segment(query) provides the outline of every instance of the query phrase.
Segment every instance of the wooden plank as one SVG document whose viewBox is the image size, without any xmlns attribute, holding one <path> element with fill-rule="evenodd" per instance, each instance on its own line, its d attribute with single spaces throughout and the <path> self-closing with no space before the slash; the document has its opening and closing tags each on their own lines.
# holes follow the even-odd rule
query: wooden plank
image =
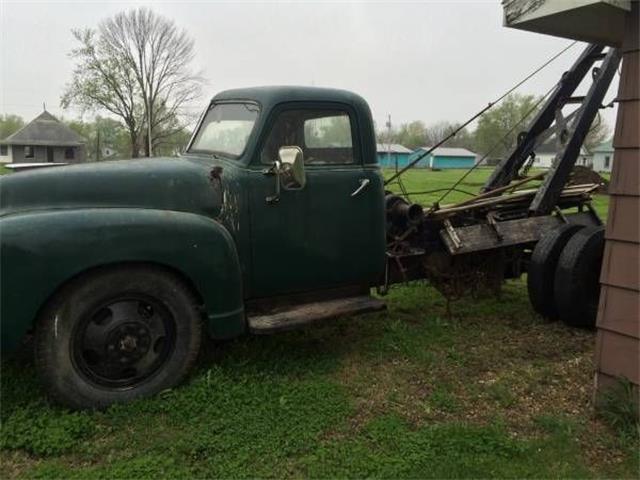
<svg viewBox="0 0 640 480">
<path fill-rule="evenodd" d="M 640 219 L 640 196 L 611 196 L 606 231 L 606 239 L 640 243 L 640 230 L 638 227 L 638 219 Z"/>
<path fill-rule="evenodd" d="M 600 300 L 598 311 L 597 327 L 603 329 L 615 332 L 636 338 L 640 338 L 640 326 L 637 319 L 640 318 L 640 292 L 611 286 L 603 285 Z"/>
<path fill-rule="evenodd" d="M 602 284 L 620 287 L 636 291 L 640 291 L 639 280 L 640 274 L 638 267 L 640 264 L 640 249 L 638 244 L 629 242 L 623 242 L 615 240 L 606 240 L 603 263 L 600 280 Z"/>
<path fill-rule="evenodd" d="M 509 190 L 514 189 L 525 184 L 530 182 L 534 180 L 542 179 L 546 174 L 546 172 L 541 172 L 535 175 L 510 184 L 478 195 L 474 197 L 467 200 L 461 202 L 452 206 L 453 208 L 473 203 L 485 198 L 493 197 L 502 193 Z"/>
<path fill-rule="evenodd" d="M 496 198 L 489 198 L 481 199 L 475 202 L 467 204 L 442 206 L 439 210 L 424 212 L 432 219 L 442 219 L 453 215 L 460 212 L 475 210 L 491 206 L 499 206 L 516 204 L 521 203 L 523 205 L 536 195 L 537 189 L 530 189 L 526 190 L 520 190 L 508 195 L 504 195 Z M 583 185 L 573 185 L 566 187 L 560 195 L 560 199 L 565 200 L 573 197 L 578 198 L 586 196 L 599 187 L 595 184 L 585 184 Z"/>
<path fill-rule="evenodd" d="M 619 103 L 613 145 L 615 149 L 638 148 L 639 144 L 638 132 L 640 128 L 640 100 L 627 100 Z"/>
<path fill-rule="evenodd" d="M 621 149 L 615 150 L 614 156 L 613 169 L 608 191 L 609 195 L 623 195 L 640 196 L 640 149 L 635 148 L 633 149 Z"/>
<path fill-rule="evenodd" d="M 633 52 L 623 52 L 623 62 L 621 71 L 618 95 L 618 100 L 631 100 L 640 98 L 640 56 L 639 56 Z"/>
<path fill-rule="evenodd" d="M 614 377 L 625 377 L 637 385 L 640 383 L 640 375 L 638 358 L 640 358 L 640 343 L 637 339 L 627 336 L 604 330 L 599 330 L 597 334 L 597 357 L 599 361 L 599 371 Z"/>
<path fill-rule="evenodd" d="M 480 251 L 528 243 L 537 242 L 543 234 L 561 224 L 562 220 L 555 216 L 542 216 L 501 222 L 497 223 L 498 236 L 495 229 L 487 224 L 481 224 L 454 228 L 460 242 L 460 247 L 456 249 L 456 244 L 446 229 L 440 230 L 440 235 L 450 254 L 455 255 Z"/>
<path fill-rule="evenodd" d="M 362 296 L 338 299 L 320 302 L 308 303 L 297 305 L 285 310 L 276 311 L 269 314 L 252 316 L 248 318 L 249 330 L 254 334 L 268 334 L 297 328 L 312 323 L 341 316 L 383 310 L 387 307 L 384 302 L 366 295 Z"/>
</svg>

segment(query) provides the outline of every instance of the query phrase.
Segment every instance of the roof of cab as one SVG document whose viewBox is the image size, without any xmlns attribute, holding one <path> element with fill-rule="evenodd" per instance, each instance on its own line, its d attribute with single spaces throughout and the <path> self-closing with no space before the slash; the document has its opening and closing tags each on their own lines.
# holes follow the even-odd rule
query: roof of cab
<svg viewBox="0 0 640 480">
<path fill-rule="evenodd" d="M 355 107 L 364 107 L 368 108 L 366 101 L 360 96 L 352 92 L 340 89 L 300 86 L 260 86 L 253 87 L 233 89 L 222 91 L 214 96 L 213 101 L 222 100 L 252 100 L 257 102 L 266 108 L 280 103 L 294 101 L 329 101 L 345 103 L 349 104 Z"/>
</svg>

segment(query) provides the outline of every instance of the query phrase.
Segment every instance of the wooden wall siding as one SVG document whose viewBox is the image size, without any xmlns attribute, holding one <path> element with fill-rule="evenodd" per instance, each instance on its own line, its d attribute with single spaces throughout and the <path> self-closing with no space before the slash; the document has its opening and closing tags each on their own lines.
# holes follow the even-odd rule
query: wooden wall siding
<svg viewBox="0 0 640 480">
<path fill-rule="evenodd" d="M 637 319 L 628 313 L 638 310 L 638 295 L 636 291 L 627 289 L 607 286 L 603 285 L 603 289 L 600 301 L 599 309 L 602 313 L 606 313 L 606 323 L 603 327 L 629 337 L 636 338 L 638 329 Z"/>
<path fill-rule="evenodd" d="M 638 243 L 607 239 L 606 243 L 600 280 L 602 284 L 632 290 L 638 292 L 639 272 L 638 266 L 640 261 L 640 249 Z M 629 314 L 635 314 L 636 320 L 638 320 L 637 310 Z M 631 220 L 629 216 L 627 221 Z"/>
<path fill-rule="evenodd" d="M 613 145 L 615 149 L 610 194 L 610 209 L 606 230 L 606 244 L 601 275 L 602 287 L 598 313 L 596 351 L 596 386 L 599 391 L 606 389 L 618 377 L 625 377 L 640 386 L 640 230 L 640 55 L 638 3 L 634 2 L 632 12 L 628 14 L 623 47 L 623 62 L 618 94 L 619 105 Z"/>
<path fill-rule="evenodd" d="M 618 195 L 622 196 L 627 195 L 636 196 L 640 196 L 640 149 L 619 149 L 615 154 L 615 162 L 619 167 L 613 169 L 609 186 L 609 193 L 612 195 Z"/>
<path fill-rule="evenodd" d="M 640 219 L 640 203 L 637 196 L 624 196 L 618 194 L 615 199 L 610 205 L 608 215 L 606 234 L 606 238 L 626 242 L 640 243 L 640 230 L 638 227 L 638 222 L 628 221 L 633 218 Z"/>
<path fill-rule="evenodd" d="M 638 378 L 639 374 L 639 367 L 637 359 L 640 352 L 638 346 L 639 344 L 636 338 L 618 334 L 614 332 L 604 330 L 598 335 L 596 347 L 596 351 L 600 350 L 600 371 L 605 372 L 609 376 L 626 378 L 637 384 L 634 380 Z M 635 361 L 629 360 L 635 359 Z"/>
</svg>

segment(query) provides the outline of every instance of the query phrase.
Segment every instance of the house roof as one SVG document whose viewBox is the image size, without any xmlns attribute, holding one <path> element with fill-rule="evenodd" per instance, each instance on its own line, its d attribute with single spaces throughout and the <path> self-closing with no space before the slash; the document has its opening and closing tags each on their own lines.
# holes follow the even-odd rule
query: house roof
<svg viewBox="0 0 640 480">
<path fill-rule="evenodd" d="M 432 153 L 433 156 L 448 157 L 476 157 L 476 154 L 464 148 L 442 147 L 437 147 Z M 420 147 L 416 150 L 427 150 L 432 147 L 424 146 L 426 147 Z"/>
<path fill-rule="evenodd" d="M 613 153 L 614 149 L 612 143 L 612 139 L 602 143 L 596 147 L 594 148 L 593 152 L 606 153 Z"/>
<path fill-rule="evenodd" d="M 34 145 L 57 146 L 78 146 L 86 144 L 86 140 L 81 136 L 48 112 L 45 111 L 36 118 L 19 130 L 6 138 L 0 141 L 1 144 L 16 145 Z"/>
<path fill-rule="evenodd" d="M 376 144 L 377 153 L 385 153 L 389 152 L 394 153 L 412 153 L 412 151 L 402 145 L 398 144 Z"/>
<path fill-rule="evenodd" d="M 535 154 L 551 154 L 555 155 L 559 150 L 559 146 L 554 135 L 552 138 L 542 143 L 534 148 Z M 580 155 L 590 155 L 589 151 L 582 145 L 580 151 Z"/>
</svg>

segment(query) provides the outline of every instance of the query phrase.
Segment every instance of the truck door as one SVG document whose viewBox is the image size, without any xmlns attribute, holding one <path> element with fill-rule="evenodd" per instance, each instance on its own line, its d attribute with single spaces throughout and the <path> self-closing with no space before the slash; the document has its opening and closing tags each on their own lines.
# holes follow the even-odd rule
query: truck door
<svg viewBox="0 0 640 480">
<path fill-rule="evenodd" d="M 376 166 L 363 166 L 360 141 L 355 113 L 347 106 L 331 104 L 296 104 L 290 107 L 282 107 L 274 111 L 266 127 L 250 172 L 250 193 L 252 257 L 250 296 L 259 297 L 350 285 L 372 284 L 379 280 L 384 269 L 385 240 L 382 179 Z M 303 151 L 306 182 L 303 188 L 295 190 L 281 189 L 277 200 L 272 199 L 276 190 L 277 177 L 266 173 L 278 157 L 278 150 L 284 146 L 297 146 Z"/>
</svg>

